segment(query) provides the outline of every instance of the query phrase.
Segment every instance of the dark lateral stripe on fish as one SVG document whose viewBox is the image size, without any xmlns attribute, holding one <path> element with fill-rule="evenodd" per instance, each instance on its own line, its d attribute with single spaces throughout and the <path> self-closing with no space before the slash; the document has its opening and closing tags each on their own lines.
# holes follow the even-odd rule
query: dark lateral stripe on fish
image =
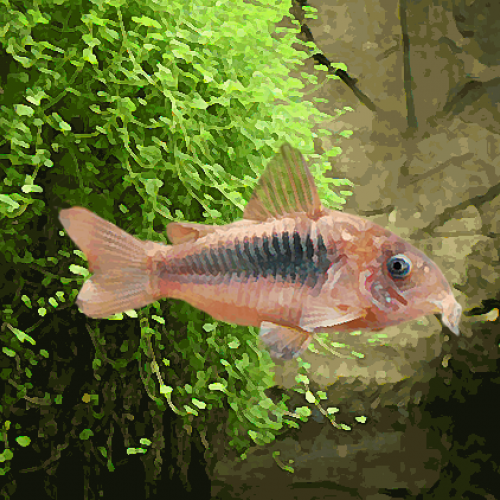
<svg viewBox="0 0 500 500">
<path fill-rule="evenodd" d="M 279 277 L 285 281 L 295 282 L 312 287 L 323 277 L 332 263 L 327 254 L 327 249 L 320 233 L 314 242 L 309 233 L 302 237 L 296 230 L 291 235 L 287 232 L 257 237 L 245 237 L 241 240 L 236 240 L 233 245 L 213 246 L 201 252 L 176 259 L 166 264 L 161 273 L 169 280 L 185 282 L 189 275 L 195 281 L 199 281 L 196 276 L 200 277 L 201 281 L 206 282 L 207 276 L 220 277 L 234 274 L 244 279 L 251 277 L 256 278 Z"/>
</svg>

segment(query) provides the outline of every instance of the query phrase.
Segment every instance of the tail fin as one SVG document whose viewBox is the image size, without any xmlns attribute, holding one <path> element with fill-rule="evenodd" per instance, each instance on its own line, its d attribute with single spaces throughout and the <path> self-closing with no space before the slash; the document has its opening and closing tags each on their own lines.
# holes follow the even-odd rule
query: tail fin
<svg viewBox="0 0 500 500">
<path fill-rule="evenodd" d="M 60 211 L 59 219 L 70 237 L 85 254 L 89 263 L 89 269 L 94 275 L 85 282 L 77 298 L 77 304 L 86 315 L 95 318 L 105 318 L 122 311 L 143 307 L 161 297 L 158 275 L 153 272 L 153 257 L 159 249 L 166 249 L 164 245 L 148 241 L 141 241 L 83 207 L 75 207 Z"/>
</svg>

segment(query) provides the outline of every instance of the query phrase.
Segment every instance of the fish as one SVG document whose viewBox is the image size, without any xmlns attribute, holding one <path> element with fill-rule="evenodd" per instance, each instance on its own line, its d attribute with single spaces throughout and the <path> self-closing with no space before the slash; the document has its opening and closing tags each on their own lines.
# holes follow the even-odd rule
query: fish
<svg viewBox="0 0 500 500">
<path fill-rule="evenodd" d="M 90 318 L 105 318 L 124 311 L 143 307 L 157 300 L 168 298 L 180 299 L 205 312 L 218 321 L 259 328 L 259 336 L 273 358 L 288 361 L 303 354 L 317 332 L 377 331 L 430 314 L 441 314 L 443 324 L 458 336 L 462 308 L 455 298 L 450 285 L 437 265 L 417 248 L 390 231 L 362 217 L 327 208 L 322 205 L 314 179 L 301 152 L 284 143 L 262 173 L 244 210 L 242 219 L 225 225 L 209 225 L 187 222 L 171 222 L 165 227 L 171 245 L 138 239 L 82 206 L 60 210 L 60 221 L 69 236 L 84 253 L 92 276 L 84 282 L 76 301 L 82 312 Z"/>
</svg>

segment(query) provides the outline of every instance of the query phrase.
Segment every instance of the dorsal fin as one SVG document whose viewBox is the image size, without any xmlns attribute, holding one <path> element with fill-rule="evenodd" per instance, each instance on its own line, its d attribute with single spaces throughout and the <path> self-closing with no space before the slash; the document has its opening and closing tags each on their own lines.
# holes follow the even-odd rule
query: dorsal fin
<svg viewBox="0 0 500 500">
<path fill-rule="evenodd" d="M 323 210 L 317 191 L 316 185 L 303 156 L 299 151 L 288 144 L 281 145 L 280 151 L 270 162 L 260 178 L 251 198 L 244 211 L 244 219 L 264 221 L 270 218 L 281 218 L 294 213 L 305 213 L 311 218 L 316 219 L 322 214 Z"/>
</svg>

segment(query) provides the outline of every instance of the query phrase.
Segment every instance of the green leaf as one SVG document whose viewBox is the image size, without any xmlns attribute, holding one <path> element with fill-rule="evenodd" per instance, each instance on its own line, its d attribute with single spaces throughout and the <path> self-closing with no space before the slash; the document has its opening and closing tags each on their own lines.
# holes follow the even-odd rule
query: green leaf
<svg viewBox="0 0 500 500">
<path fill-rule="evenodd" d="M 243 86 L 240 81 L 228 79 L 228 80 L 224 81 L 222 85 L 220 85 L 220 88 L 224 91 L 228 93 L 230 93 L 236 90 L 241 91 L 245 90 Z"/>
<path fill-rule="evenodd" d="M 4 450 L 5 451 L 1 454 L 0 455 L 0 462 L 2 462 L 12 460 L 13 456 L 13 452 L 8 448 Z"/>
<path fill-rule="evenodd" d="M 226 387 L 221 383 L 211 383 L 213 384 L 209 384 L 208 388 L 209 390 L 225 392 L 226 391 Z"/>
<path fill-rule="evenodd" d="M 157 29 L 161 29 L 162 27 L 160 23 L 159 23 L 155 20 L 145 16 L 137 17 L 133 16 L 132 19 L 135 23 L 149 27 L 153 27 Z"/>
<path fill-rule="evenodd" d="M 228 346 L 232 349 L 237 349 L 240 345 L 240 343 L 238 339 L 235 339 L 228 343 Z"/>
<path fill-rule="evenodd" d="M 26 340 L 32 344 L 33 345 L 37 344 L 36 343 L 36 342 L 32 337 L 20 330 L 14 327 L 9 324 L 7 324 L 8 328 L 14 333 L 17 338 L 21 343 L 25 341 Z"/>
<path fill-rule="evenodd" d="M 107 318 L 109 320 L 118 321 L 123 319 L 123 313 L 117 313 Z"/>
<path fill-rule="evenodd" d="M 186 410 L 187 414 L 191 414 L 197 416 L 199 415 L 198 411 L 193 408 L 192 408 L 188 405 L 183 405 L 185 410 Z"/>
<path fill-rule="evenodd" d="M 153 167 L 157 165 L 162 159 L 162 153 L 159 147 L 153 146 L 149 146 L 145 147 L 138 145 L 137 147 L 140 154 L 149 163 L 148 167 Z M 160 188 L 163 183 L 160 181 Z"/>
<path fill-rule="evenodd" d="M 160 388 L 160 393 L 166 395 L 168 395 L 172 393 L 173 389 L 171 386 L 163 385 L 161 385 Z"/>
<path fill-rule="evenodd" d="M 127 451 L 126 451 L 128 455 L 143 454 L 147 452 L 147 450 L 142 448 L 127 448 Z"/>
<path fill-rule="evenodd" d="M 162 181 L 158 179 L 141 179 L 145 186 L 145 189 L 148 194 L 152 196 L 156 196 L 158 192 L 159 188 L 163 187 L 163 181 Z"/>
<path fill-rule="evenodd" d="M 23 295 L 22 294 L 21 299 L 25 304 L 27 307 L 31 309 L 32 307 L 31 301 L 30 298 L 25 295 Z"/>
<path fill-rule="evenodd" d="M 310 403 L 315 403 L 316 400 L 312 392 L 311 391 L 307 391 L 305 394 L 305 396 L 306 400 Z"/>
<path fill-rule="evenodd" d="M 256 431 L 252 430 L 248 430 L 248 434 L 251 438 L 253 441 L 257 441 L 258 435 Z"/>
<path fill-rule="evenodd" d="M 191 102 L 190 105 L 195 108 L 204 110 L 205 109 L 208 107 L 208 103 L 200 96 L 198 95 L 194 97 Z"/>
<path fill-rule="evenodd" d="M 205 409 L 207 405 L 206 404 L 206 403 L 195 398 L 192 399 L 193 404 L 199 408 L 200 409 Z"/>
<path fill-rule="evenodd" d="M 17 114 L 21 116 L 31 116 L 34 114 L 34 110 L 30 107 L 22 104 L 19 104 L 14 106 L 14 108 Z"/>
<path fill-rule="evenodd" d="M 351 130 L 344 130 L 346 131 L 341 131 L 339 134 L 340 136 L 348 138 L 349 137 L 353 135 L 353 131 Z"/>
<path fill-rule="evenodd" d="M 20 446 L 25 447 L 30 446 L 28 445 L 32 442 L 31 441 L 30 437 L 26 436 L 18 436 L 16 439 L 16 441 Z"/>
<path fill-rule="evenodd" d="M 90 273 L 89 273 L 88 269 L 82 267 L 74 264 L 71 264 L 69 267 L 70 272 L 75 273 L 73 274 L 81 275 L 85 277 L 89 276 Z"/>
<path fill-rule="evenodd" d="M 90 48 L 85 48 L 83 51 L 83 59 L 88 62 L 89 62 L 94 65 L 98 64 L 97 63 L 97 59 Z"/>
<path fill-rule="evenodd" d="M 299 383 L 309 384 L 309 378 L 305 375 L 301 374 L 297 374 L 295 378 L 296 382 Z"/>
<path fill-rule="evenodd" d="M 155 73 L 155 75 L 163 84 L 164 85 L 168 87 L 175 84 L 175 79 L 171 70 L 168 68 L 158 63 L 157 66 L 157 70 Z"/>
<path fill-rule="evenodd" d="M 83 41 L 91 48 L 101 43 L 99 39 L 92 37 L 93 36 L 87 33 L 82 36 Z"/>
<path fill-rule="evenodd" d="M 0 194 L 0 202 L 2 202 L 10 206 L 13 210 L 9 210 L 11 211 L 20 207 L 21 206 L 8 195 Z"/>
<path fill-rule="evenodd" d="M 50 22 L 39 10 L 29 9 L 28 8 L 28 13 L 32 18 L 33 22 L 37 24 L 47 24 Z"/>
<path fill-rule="evenodd" d="M 326 400 L 327 398 L 327 394 L 323 391 L 317 391 L 317 393 L 316 393 L 318 397 L 322 400 Z"/>
<path fill-rule="evenodd" d="M 79 437 L 82 440 L 87 440 L 93 436 L 95 435 L 91 429 L 85 429 L 80 432 Z"/>
<path fill-rule="evenodd" d="M 358 353 L 354 351 L 351 351 L 351 354 L 356 357 L 362 359 L 366 356 L 362 353 Z"/>
<path fill-rule="evenodd" d="M 305 406 L 301 407 L 299 407 L 295 409 L 295 413 L 302 417 L 309 417 L 311 414 L 312 413 L 310 408 Z"/>
<path fill-rule="evenodd" d="M 106 28 L 103 33 L 108 40 L 118 40 L 120 37 L 119 33 L 116 31 L 112 29 L 108 28 Z"/>
<path fill-rule="evenodd" d="M 25 193 L 35 192 L 39 192 L 39 193 L 43 192 L 43 188 L 40 186 L 32 184 L 33 185 L 23 185 L 21 189 Z"/>
</svg>

